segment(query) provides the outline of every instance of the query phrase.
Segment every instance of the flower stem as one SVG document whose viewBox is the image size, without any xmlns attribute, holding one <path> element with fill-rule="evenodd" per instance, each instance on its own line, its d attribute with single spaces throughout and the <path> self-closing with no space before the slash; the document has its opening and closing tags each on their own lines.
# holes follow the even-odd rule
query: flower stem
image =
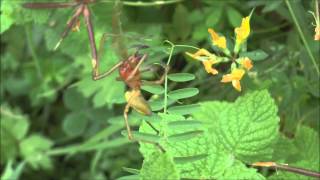
<svg viewBox="0 0 320 180">
<path fill-rule="evenodd" d="M 138 1 L 134 2 L 126 1 L 122 1 L 123 5 L 130 6 L 142 7 L 155 6 L 166 5 L 170 4 L 177 3 L 184 1 L 185 0 L 168 0 L 166 1 L 162 0 L 158 0 L 160 1 L 148 2 Z"/>
<path fill-rule="evenodd" d="M 297 28 L 300 36 L 303 42 L 305 47 L 312 62 L 315 67 L 316 71 L 319 77 L 320 74 L 320 71 L 315 59 L 315 58 L 312 53 L 308 43 L 304 35 L 296 17 L 291 6 L 291 5 L 288 0 L 285 0 L 286 3 L 290 13 Z"/>
</svg>

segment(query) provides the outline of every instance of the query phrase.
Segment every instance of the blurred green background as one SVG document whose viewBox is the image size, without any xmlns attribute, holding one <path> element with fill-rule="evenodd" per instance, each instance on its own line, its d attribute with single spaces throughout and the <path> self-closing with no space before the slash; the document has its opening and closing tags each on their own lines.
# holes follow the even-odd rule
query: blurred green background
<svg viewBox="0 0 320 180">
<path fill-rule="evenodd" d="M 1 4 L 1 85 L 0 93 L 1 113 L 1 173 L 10 167 L 17 176 L 22 172 L 24 179 L 79 179 L 114 179 L 128 174 L 122 167 L 140 168 L 143 160 L 136 143 L 129 142 L 126 137 L 121 135 L 121 130 L 125 129 L 122 114 L 125 103 L 124 95 L 125 87 L 123 83 L 116 80 L 118 73 L 99 81 L 92 81 L 91 76 L 91 55 L 87 33 L 83 19 L 81 19 L 80 32 L 71 32 L 56 51 L 52 51 L 72 13 L 73 9 L 43 10 L 24 9 L 20 6 L 24 2 L 37 2 L 31 1 L 3 0 Z M 248 15 L 254 7 L 255 9 L 251 19 L 251 34 L 248 41 L 248 51 L 260 49 L 268 54 L 268 58 L 254 63 L 254 69 L 242 81 L 243 90 L 240 94 L 229 85 L 220 84 L 221 75 L 212 77 L 206 73 L 201 64 L 186 57 L 184 52 L 191 49 L 178 48 L 174 53 L 170 72 L 189 72 L 196 76 L 196 80 L 190 83 L 176 84 L 169 84 L 170 89 L 180 87 L 195 87 L 199 89 L 199 95 L 188 100 L 193 103 L 209 100 L 222 100 L 231 101 L 240 95 L 253 90 L 268 89 L 278 105 L 282 132 L 289 137 L 293 137 L 297 124 L 306 124 L 319 132 L 319 71 L 319 42 L 313 40 L 314 33 L 313 18 L 307 11 L 314 11 L 314 0 L 290 0 L 291 13 L 286 2 L 281 0 L 183 0 L 160 6 L 150 0 L 143 1 L 155 4 L 148 6 L 139 5 L 135 0 L 125 2 L 121 9 L 114 9 L 114 1 L 98 1 L 90 6 L 97 45 L 103 33 L 112 33 L 112 18 L 115 13 L 121 13 L 121 19 L 116 22 L 121 24 L 123 36 L 122 40 L 130 53 L 134 53 L 133 45 L 143 44 L 151 47 L 145 50 L 149 55 L 146 64 L 165 62 L 168 57 L 168 46 L 164 44 L 164 39 L 179 44 L 185 44 L 209 49 L 210 43 L 207 28 L 213 28 L 230 39 L 234 39 L 234 28 L 239 26 L 242 18 Z M 100 71 L 104 71 L 120 60 L 110 38 L 103 48 Z M 225 74 L 230 67 L 222 65 L 218 67 Z M 144 78 L 155 79 L 154 73 L 147 73 Z M 49 156 L 40 156 L 42 151 L 48 151 Z M 136 130 L 140 122 L 131 122 Z M 104 140 L 97 146 L 92 146 L 97 140 Z M 152 94 L 144 92 L 145 97 L 150 98 Z"/>
</svg>

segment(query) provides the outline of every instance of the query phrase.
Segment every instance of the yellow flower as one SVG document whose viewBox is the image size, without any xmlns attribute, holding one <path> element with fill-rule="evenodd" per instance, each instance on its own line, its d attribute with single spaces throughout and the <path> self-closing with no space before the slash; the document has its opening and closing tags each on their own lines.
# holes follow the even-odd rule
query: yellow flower
<svg viewBox="0 0 320 180">
<path fill-rule="evenodd" d="M 236 90 L 241 91 L 241 86 L 240 81 L 245 73 L 246 72 L 242 69 L 240 69 L 236 68 L 232 70 L 231 74 L 224 75 L 222 78 L 221 82 L 225 83 L 232 82 L 232 85 Z"/>
<path fill-rule="evenodd" d="M 209 28 L 208 31 L 210 33 L 212 41 L 212 44 L 220 48 L 225 49 L 226 47 L 226 38 L 223 36 L 219 36 L 213 29 Z"/>
<path fill-rule="evenodd" d="M 216 56 L 205 49 L 199 49 L 196 53 L 192 54 L 188 52 L 186 52 L 186 54 L 194 59 L 202 62 L 207 73 L 210 73 L 214 75 L 219 73 L 218 72 L 214 67 L 213 69 L 212 65 L 218 63 L 217 59 L 216 61 Z"/>
<path fill-rule="evenodd" d="M 236 28 L 235 27 L 236 39 L 236 44 L 242 44 L 248 37 L 250 33 L 250 16 L 248 16 L 242 19 L 242 21 L 241 26 Z"/>
<path fill-rule="evenodd" d="M 214 75 L 218 74 L 218 71 L 214 68 L 211 66 L 217 62 L 213 60 L 207 60 L 202 62 L 207 73 L 212 73 L 210 74 Z"/>
<path fill-rule="evenodd" d="M 318 25 L 317 27 L 316 25 L 315 31 L 314 40 L 319 41 L 320 41 L 320 25 Z"/>
<path fill-rule="evenodd" d="M 245 69 L 250 70 L 253 66 L 252 61 L 247 57 L 243 58 L 240 60 L 240 63 Z"/>
</svg>

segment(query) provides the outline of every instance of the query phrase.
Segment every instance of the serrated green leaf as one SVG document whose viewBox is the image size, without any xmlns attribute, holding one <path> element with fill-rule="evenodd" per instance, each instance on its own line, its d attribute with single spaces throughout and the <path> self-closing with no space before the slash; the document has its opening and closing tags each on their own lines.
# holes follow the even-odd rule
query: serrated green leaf
<svg viewBox="0 0 320 180">
<path fill-rule="evenodd" d="M 84 112 L 73 112 L 71 113 L 70 113 L 64 118 L 62 127 L 64 132 L 69 136 L 72 137 L 79 136 L 83 134 L 88 124 L 88 119 L 85 114 Z"/>
<path fill-rule="evenodd" d="M 160 85 L 144 85 L 140 88 L 142 89 L 153 94 L 160 95 L 158 94 L 163 94 L 164 92 L 164 88 Z"/>
<path fill-rule="evenodd" d="M 169 98 L 175 100 L 187 98 L 197 95 L 199 92 L 200 91 L 196 88 L 183 88 L 185 89 L 180 89 L 169 92 L 168 95 Z"/>
<path fill-rule="evenodd" d="M 178 170 L 177 170 L 173 161 L 173 159 L 168 153 L 154 152 L 154 153 L 144 160 L 141 171 L 140 176 L 142 180 L 147 180 L 151 179 L 156 180 L 170 179 L 171 180 L 180 179 Z"/>
<path fill-rule="evenodd" d="M 244 161 L 259 160 L 269 158 L 272 153 L 274 140 L 278 137 L 278 120 L 276 106 L 267 91 L 258 91 L 248 94 L 240 98 L 235 103 L 228 103 L 215 101 L 203 103 L 200 103 L 200 110 L 192 115 L 194 118 L 202 122 L 202 126 L 189 126 L 182 128 L 170 128 L 178 121 L 183 121 L 184 118 L 177 115 L 165 114 L 159 114 L 161 118 L 160 136 L 163 132 L 169 141 L 163 142 L 161 140 L 160 144 L 166 151 L 171 153 L 175 157 L 193 157 L 202 154 L 207 154 L 207 158 L 202 158 L 176 165 L 180 172 L 180 177 L 195 179 L 201 177 L 205 179 L 223 179 L 224 176 L 229 177 L 232 173 L 227 172 L 241 171 L 245 174 L 238 174 L 240 178 L 245 179 L 247 174 L 249 178 L 260 179 L 264 177 L 257 173 L 256 170 L 247 168 L 242 164 L 240 164 L 241 168 L 237 170 L 239 159 Z M 170 141 L 170 136 L 199 130 L 203 130 L 204 134 L 190 138 L 184 138 L 183 141 Z M 145 157 L 149 156 L 155 148 L 148 144 L 141 144 L 140 150 Z M 155 133 L 144 122 L 140 128 L 141 132 Z"/>
<path fill-rule="evenodd" d="M 193 74 L 187 73 L 176 73 L 174 74 L 170 74 L 167 76 L 169 80 L 170 79 L 172 81 L 179 82 L 183 82 L 190 81 L 196 78 L 195 77 Z"/>
<path fill-rule="evenodd" d="M 221 177 L 218 179 L 225 180 L 235 179 L 240 180 L 248 180 L 246 179 L 255 180 L 264 180 L 265 178 L 265 177 L 258 173 L 256 169 L 251 168 L 247 168 L 244 164 L 239 161 L 236 161 L 233 166 L 232 166 L 226 170 L 222 177 Z"/>
<path fill-rule="evenodd" d="M 278 135 L 278 127 L 279 119 L 277 116 L 277 108 L 273 100 L 268 92 L 264 90 L 265 91 L 258 91 L 251 93 L 239 98 L 228 110 L 221 113 L 221 119 L 219 119 L 217 133 L 219 140 L 226 150 L 233 154 L 238 158 L 245 161 L 249 161 L 256 157 L 258 161 L 265 158 L 270 158 L 273 150 L 272 146 Z"/>
<path fill-rule="evenodd" d="M 139 175 L 128 175 L 130 176 L 125 176 L 117 178 L 117 180 L 137 180 L 141 179 Z"/>
<path fill-rule="evenodd" d="M 260 61 L 266 59 L 268 56 L 268 54 L 262 50 L 260 50 L 262 49 L 248 52 L 242 52 L 240 53 L 240 57 L 247 57 L 253 61 Z"/>
<path fill-rule="evenodd" d="M 188 105 L 183 105 L 177 106 L 173 106 L 169 108 L 168 107 L 168 112 L 172 114 L 176 114 L 185 115 L 193 113 L 199 110 L 200 108 L 199 104 L 192 104 Z"/>
<path fill-rule="evenodd" d="M 36 135 L 34 134 L 27 138 L 22 141 L 19 145 L 21 153 L 21 154 L 26 161 L 35 169 L 43 168 L 44 169 L 48 169 L 52 167 L 52 163 L 50 157 L 49 157 L 44 153 L 52 147 L 53 143 L 52 141 L 40 135 Z"/>
</svg>

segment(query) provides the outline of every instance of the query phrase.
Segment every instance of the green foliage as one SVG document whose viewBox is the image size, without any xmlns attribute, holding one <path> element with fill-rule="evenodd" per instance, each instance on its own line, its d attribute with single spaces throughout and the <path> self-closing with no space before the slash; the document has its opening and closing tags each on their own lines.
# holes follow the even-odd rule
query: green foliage
<svg viewBox="0 0 320 180">
<path fill-rule="evenodd" d="M 169 179 L 176 180 L 180 179 L 179 174 L 177 170 L 173 161 L 173 159 L 170 155 L 166 153 L 155 152 L 152 154 L 144 160 L 140 174 L 141 179 L 146 179 L 144 180 L 151 179 L 160 180 L 165 179 Z"/>
<path fill-rule="evenodd" d="M 177 167 L 181 173 L 180 176 L 184 178 L 219 178 L 223 179 L 236 178 L 245 179 L 249 177 L 256 179 L 265 179 L 262 175 L 258 174 L 255 170 L 246 168 L 244 164 L 261 160 L 267 160 L 271 158 L 274 148 L 274 143 L 278 136 L 278 126 L 279 120 L 277 116 L 277 109 L 272 98 L 267 91 L 256 91 L 239 98 L 234 103 L 218 102 L 217 101 L 201 103 L 200 110 L 192 115 L 194 120 L 190 120 L 180 115 L 171 114 L 158 114 L 162 117 L 160 127 L 160 135 L 162 135 L 162 139 L 160 143 L 168 153 L 172 154 L 174 158 L 179 158 L 181 163 L 181 158 L 186 158 L 190 160 L 184 160 L 182 164 L 177 162 Z M 155 147 L 142 142 L 140 150 L 146 159 L 150 155 Z M 155 133 L 145 122 L 141 127 L 139 131 L 150 133 Z M 203 158 L 197 159 L 200 155 Z M 189 122 L 191 126 L 186 126 Z M 200 126 L 193 125 L 198 123 Z"/>
<path fill-rule="evenodd" d="M 266 168 L 253 168 L 249 164 L 260 161 L 272 161 L 319 172 L 319 106 L 320 99 L 319 78 L 319 42 L 313 40 L 314 33 L 313 18 L 307 11 L 315 11 L 314 1 L 257 1 L 171 0 L 160 6 L 156 0 L 124 0 L 122 6 L 115 6 L 115 1 L 98 1 L 89 5 L 91 11 L 96 43 L 101 54 L 99 71 L 103 73 L 124 58 L 121 53 L 128 49 L 128 55 L 135 53 L 137 45 L 149 45 L 138 52 L 148 54 L 148 59 L 141 65 L 149 70 L 140 74 L 142 79 L 157 80 L 163 72 L 158 64 L 168 63 L 170 70 L 166 77 L 166 85 L 142 84 L 142 94 L 150 105 L 153 112 L 151 116 L 144 116 L 134 111 L 129 113 L 129 120 L 135 141 L 131 142 L 127 139 L 123 115 L 125 103 L 124 93 L 126 88 L 122 81 L 117 81 L 118 71 L 99 81 L 92 81 L 91 51 L 85 22 L 80 16 L 80 32 L 71 31 L 57 50 L 53 50 L 74 10 L 70 8 L 48 9 L 27 9 L 22 7 L 23 2 L 47 2 L 43 0 L 26 0 L 14 1 L 1 1 L 1 31 L 0 132 L 1 180 L 38 179 L 172 179 L 313 179 L 302 175 Z M 248 57 L 253 60 L 253 68 L 241 81 L 242 90 L 241 94 L 220 83 L 222 75 L 227 73 L 230 62 L 212 66 L 220 70 L 217 76 L 207 75 L 202 64 L 186 57 L 185 52 L 195 52 L 194 46 L 207 49 L 211 46 L 208 28 L 212 28 L 226 37 L 231 54 L 229 58 Z M 233 54 L 234 27 L 239 27 L 243 17 L 252 11 L 250 39 L 237 56 Z M 112 34 L 101 47 L 99 41 L 104 33 Z M 174 43 L 170 50 L 165 39 Z"/>
</svg>

